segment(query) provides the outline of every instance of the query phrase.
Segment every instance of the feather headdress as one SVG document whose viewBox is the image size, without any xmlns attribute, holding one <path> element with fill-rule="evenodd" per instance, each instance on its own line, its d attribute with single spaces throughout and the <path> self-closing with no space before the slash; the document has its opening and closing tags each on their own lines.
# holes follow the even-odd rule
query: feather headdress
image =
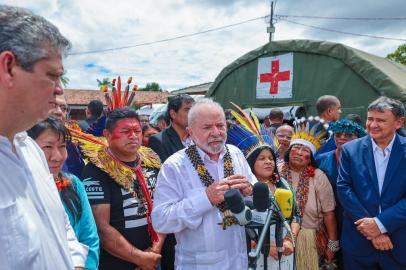
<svg viewBox="0 0 406 270">
<path fill-rule="evenodd" d="M 121 80 L 120 75 L 117 79 L 113 79 L 112 83 L 112 87 L 111 94 L 109 92 L 108 85 L 103 85 L 102 84 L 101 89 L 105 94 L 105 98 L 109 111 L 111 111 L 117 108 L 122 108 L 128 106 L 130 106 L 135 96 L 135 92 L 138 91 L 138 86 L 134 85 L 130 95 L 130 86 L 132 81 L 132 77 L 128 78 L 124 93 L 121 92 Z M 117 81 L 117 86 L 116 84 Z"/>
<path fill-rule="evenodd" d="M 238 112 L 233 110 L 232 109 L 231 113 L 236 119 L 238 123 L 229 128 L 228 133 L 227 143 L 232 144 L 238 147 L 244 154 L 246 158 L 250 156 L 258 147 L 265 146 L 270 146 L 273 150 L 273 139 L 269 137 L 267 131 L 260 126 L 258 119 L 252 111 L 248 113 L 244 111 L 237 105 L 231 102 L 232 105 L 237 108 Z"/>
<path fill-rule="evenodd" d="M 294 121 L 294 133 L 291 140 L 290 145 L 299 144 L 305 145 L 311 149 L 313 156 L 317 152 L 324 143 L 329 139 L 330 135 L 328 128 L 329 127 L 325 120 L 320 118 L 317 116 L 315 117 L 311 116 L 307 119 L 303 117 Z"/>
</svg>

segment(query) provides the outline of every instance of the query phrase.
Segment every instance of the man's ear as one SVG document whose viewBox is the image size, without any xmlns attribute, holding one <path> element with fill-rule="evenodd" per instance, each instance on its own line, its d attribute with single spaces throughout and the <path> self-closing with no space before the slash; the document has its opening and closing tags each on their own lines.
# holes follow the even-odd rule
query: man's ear
<svg viewBox="0 0 406 270">
<path fill-rule="evenodd" d="M 176 111 L 172 109 L 171 110 L 170 108 L 169 113 L 171 120 L 172 121 L 173 117 L 174 119 L 176 115 Z"/>
<path fill-rule="evenodd" d="M 8 87 L 11 87 L 13 83 L 13 79 L 14 75 L 13 68 L 17 67 L 17 61 L 15 55 L 10 51 L 4 51 L 0 53 L 0 82 L 4 85 Z"/>
<path fill-rule="evenodd" d="M 402 128 L 404 124 L 405 117 L 399 117 L 396 121 L 396 129 Z"/>
<path fill-rule="evenodd" d="M 186 130 L 187 132 L 190 137 L 192 137 L 193 133 L 192 129 L 188 126 L 187 125 Z"/>
</svg>

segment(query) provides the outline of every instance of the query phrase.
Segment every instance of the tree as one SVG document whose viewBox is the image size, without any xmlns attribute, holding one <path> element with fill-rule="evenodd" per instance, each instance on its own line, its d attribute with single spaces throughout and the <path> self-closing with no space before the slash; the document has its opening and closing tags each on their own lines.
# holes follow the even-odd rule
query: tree
<svg viewBox="0 0 406 270">
<path fill-rule="evenodd" d="M 155 82 L 150 82 L 152 83 L 147 83 L 145 87 L 144 88 L 140 88 L 139 91 L 157 91 L 162 92 L 162 90 L 159 84 Z"/>
<path fill-rule="evenodd" d="M 100 89 L 103 85 L 104 86 L 112 87 L 112 84 L 110 80 L 108 79 L 110 78 L 104 78 L 100 81 L 99 79 L 96 79 L 98 84 L 98 86 Z"/>
<path fill-rule="evenodd" d="M 390 60 L 392 60 L 396 62 L 401 64 L 406 65 L 406 43 L 402 45 L 401 45 L 392 53 L 387 55 L 386 58 Z"/>
<path fill-rule="evenodd" d="M 69 83 L 69 78 L 64 75 L 62 75 L 60 79 L 62 84 L 64 87 L 65 89 Z"/>
</svg>

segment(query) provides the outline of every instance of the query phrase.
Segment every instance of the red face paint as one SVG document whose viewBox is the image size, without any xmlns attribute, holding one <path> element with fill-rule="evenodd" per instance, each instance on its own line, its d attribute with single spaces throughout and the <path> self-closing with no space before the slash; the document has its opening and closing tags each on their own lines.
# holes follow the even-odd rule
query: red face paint
<svg viewBox="0 0 406 270">
<path fill-rule="evenodd" d="M 129 118 L 131 119 L 126 119 L 120 120 L 117 122 L 115 127 L 113 130 L 111 140 L 115 140 L 125 138 L 136 136 L 134 137 L 140 137 L 142 133 L 142 129 L 138 120 Z"/>
</svg>

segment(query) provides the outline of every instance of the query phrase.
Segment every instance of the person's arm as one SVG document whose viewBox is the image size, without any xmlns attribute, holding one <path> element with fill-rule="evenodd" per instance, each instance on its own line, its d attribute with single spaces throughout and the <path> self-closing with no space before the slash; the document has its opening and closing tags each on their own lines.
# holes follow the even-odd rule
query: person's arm
<svg viewBox="0 0 406 270">
<path fill-rule="evenodd" d="M 339 243 L 337 239 L 337 226 L 336 219 L 334 211 L 329 211 L 331 212 L 327 212 L 323 213 L 323 219 L 326 229 L 328 236 L 328 240 L 336 242 L 339 247 Z M 328 246 L 326 252 L 326 258 L 328 262 L 331 262 L 334 256 L 335 251 L 331 250 Z"/>
<path fill-rule="evenodd" d="M 344 144 L 341 149 L 341 154 L 339 172 L 337 180 L 337 196 L 340 201 L 342 206 L 346 213 L 351 219 L 354 222 L 365 217 L 372 217 L 369 213 L 362 205 L 358 199 L 353 189 L 352 179 L 351 174 L 351 160 L 350 155 Z"/>
<path fill-rule="evenodd" d="M 164 233 L 176 233 L 182 231 L 187 228 L 194 229 L 198 227 L 202 222 L 204 214 L 216 207 L 211 204 L 203 186 L 201 188 L 185 191 L 185 187 L 182 186 L 183 179 L 185 176 L 183 172 L 173 164 L 164 163 L 158 175 L 157 184 L 154 194 L 154 201 L 152 215 L 152 220 L 154 228 L 157 232 Z"/>
<path fill-rule="evenodd" d="M 154 269 L 159 262 L 161 255 L 155 253 L 151 251 L 143 251 L 138 249 L 129 243 L 115 228 L 110 225 L 110 204 L 99 204 L 91 206 L 98 230 L 101 244 L 102 248 L 114 256 L 137 265 L 140 269 Z"/>
<path fill-rule="evenodd" d="M 82 209 L 82 213 L 80 218 L 78 222 L 79 229 L 77 231 L 77 237 L 80 242 L 88 246 L 89 250 L 85 266 L 88 269 L 97 269 L 99 261 L 99 252 L 100 246 L 99 238 L 96 225 L 84 186 L 82 182 L 77 178 L 75 176 L 75 183 L 76 191 L 79 196 Z"/>
<path fill-rule="evenodd" d="M 74 231 L 70 224 L 69 218 L 66 212 L 64 210 L 65 220 L 65 226 L 67 237 L 69 251 L 71 255 L 72 261 L 75 268 L 80 268 L 85 266 L 86 258 L 87 260 L 88 251 L 88 247 L 85 245 L 80 243 L 77 239 Z"/>
<path fill-rule="evenodd" d="M 376 218 L 380 221 L 387 231 L 390 234 L 397 230 L 401 228 L 405 228 L 406 226 L 406 198 L 403 198 L 394 205 L 382 211 Z"/>
</svg>

